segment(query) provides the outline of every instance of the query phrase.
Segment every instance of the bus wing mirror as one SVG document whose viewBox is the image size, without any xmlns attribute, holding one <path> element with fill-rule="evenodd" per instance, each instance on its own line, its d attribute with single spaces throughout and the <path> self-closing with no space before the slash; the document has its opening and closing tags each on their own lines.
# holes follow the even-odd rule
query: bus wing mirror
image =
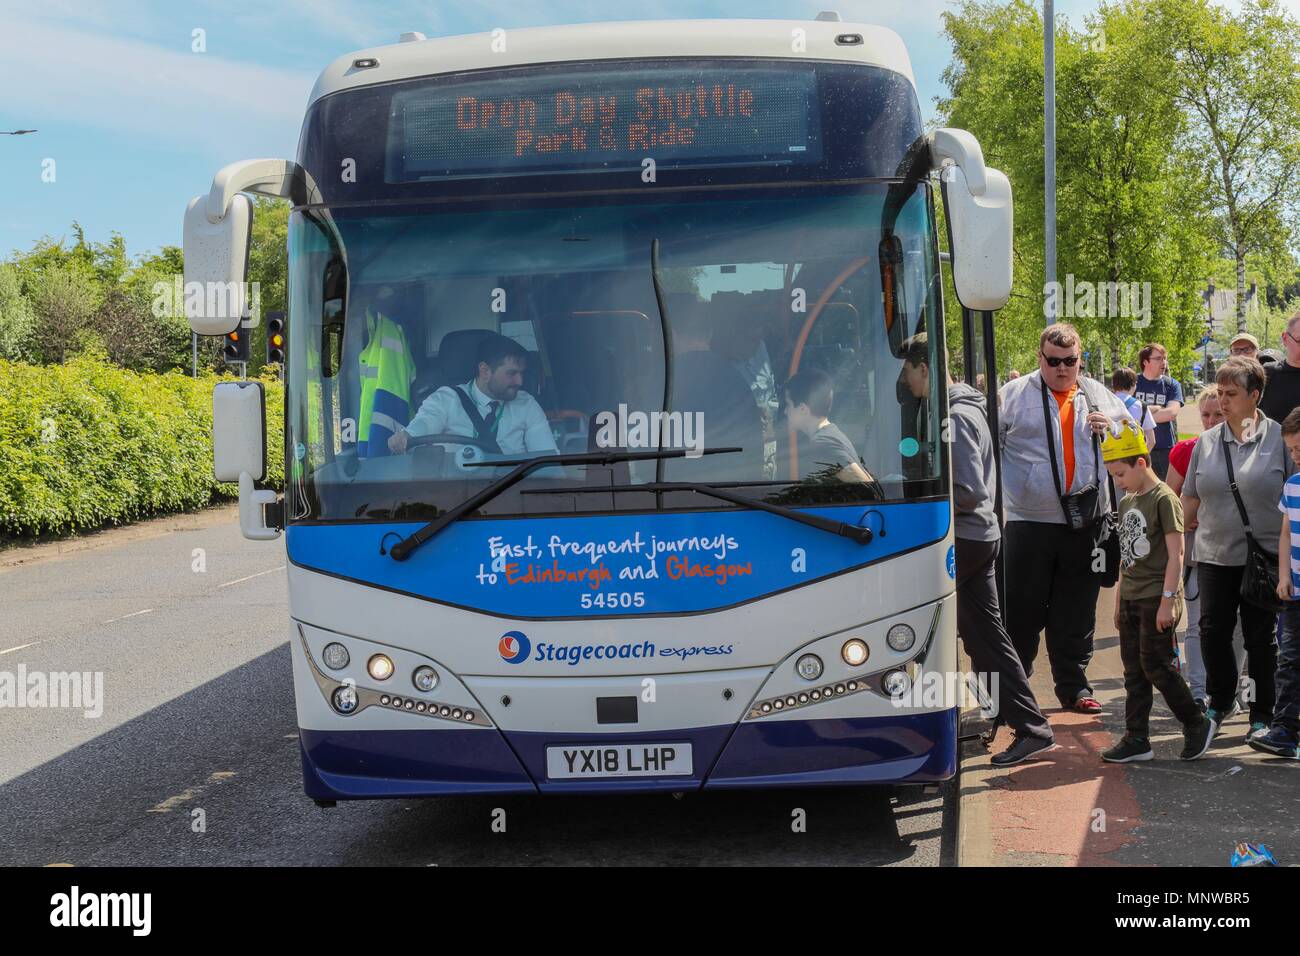
<svg viewBox="0 0 1300 956">
<path fill-rule="evenodd" d="M 221 220 L 212 223 L 207 216 L 207 197 L 193 197 L 186 209 L 183 234 L 185 313 L 192 330 L 201 335 L 226 335 L 238 326 L 244 313 L 247 297 L 245 284 L 252 223 L 251 203 L 244 195 L 235 195 Z"/>
<path fill-rule="evenodd" d="M 942 169 L 941 183 L 948 226 L 953 282 L 959 302 L 966 308 L 976 311 L 994 311 L 1002 308 L 1009 299 L 1012 287 L 1013 208 L 1010 182 L 1004 174 L 995 169 L 979 167 L 983 188 L 980 194 L 975 194 L 961 165 L 953 164 Z"/>
<path fill-rule="evenodd" d="M 219 482 L 238 482 L 241 531 L 245 537 L 256 540 L 272 539 L 278 536 L 278 530 L 267 525 L 263 506 L 276 504 L 277 496 L 274 491 L 255 488 L 254 482 L 265 479 L 266 469 L 265 398 L 262 382 L 220 382 L 215 386 L 213 394 L 213 431 L 214 473 Z"/>
<path fill-rule="evenodd" d="M 252 205 L 243 192 L 288 199 L 299 204 L 320 202 L 320 194 L 310 176 L 297 163 L 281 159 L 255 159 L 228 164 L 215 175 L 209 193 L 191 199 L 185 214 L 183 237 L 185 293 L 185 313 L 193 331 L 202 335 L 224 335 L 235 329 L 244 314 L 248 298 L 246 284 L 248 256 L 252 227 Z"/>
</svg>

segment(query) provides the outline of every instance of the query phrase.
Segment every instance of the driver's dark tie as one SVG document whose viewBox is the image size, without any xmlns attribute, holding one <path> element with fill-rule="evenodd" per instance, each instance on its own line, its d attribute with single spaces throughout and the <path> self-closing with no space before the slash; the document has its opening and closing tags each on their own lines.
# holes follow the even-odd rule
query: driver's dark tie
<svg viewBox="0 0 1300 956">
<path fill-rule="evenodd" d="M 500 401 L 494 400 L 489 402 L 489 413 L 485 420 L 486 429 L 490 432 L 495 432 L 502 405 Z"/>
</svg>

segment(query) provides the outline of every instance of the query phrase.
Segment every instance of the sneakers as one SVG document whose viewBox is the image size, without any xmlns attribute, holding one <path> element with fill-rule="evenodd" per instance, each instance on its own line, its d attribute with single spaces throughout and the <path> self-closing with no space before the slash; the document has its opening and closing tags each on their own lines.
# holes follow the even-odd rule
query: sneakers
<svg viewBox="0 0 1300 956">
<path fill-rule="evenodd" d="M 1266 735 L 1269 731 L 1268 725 L 1259 721 L 1252 721 L 1246 735 L 1246 742 L 1249 743 L 1252 739 Z"/>
<path fill-rule="evenodd" d="M 1017 734 L 1013 739 L 1012 744 L 1004 751 L 993 756 L 989 761 L 993 766 L 1006 767 L 1018 764 L 1036 754 L 1055 749 L 1056 745 L 1054 738 L 1043 738 Z"/>
<path fill-rule="evenodd" d="M 1185 725 L 1184 730 L 1185 744 L 1179 758 L 1186 761 L 1196 759 L 1204 755 L 1209 748 L 1215 736 L 1217 728 L 1212 720 L 1202 717 L 1199 721 Z"/>
<path fill-rule="evenodd" d="M 1125 735 L 1115 746 L 1105 751 L 1101 755 L 1103 760 L 1107 762 L 1118 763 L 1149 761 L 1153 759 L 1154 755 L 1148 740 L 1138 740 Z"/>
<path fill-rule="evenodd" d="M 1249 736 L 1246 743 L 1253 749 L 1261 752 L 1296 760 L 1300 760 L 1300 740 L 1284 731 L 1276 730 L 1268 730 L 1262 734 Z"/>
<path fill-rule="evenodd" d="M 1208 707 L 1205 712 L 1205 717 L 1215 725 L 1215 731 L 1216 735 L 1222 727 L 1224 722 L 1233 714 L 1222 711 L 1212 707 Z"/>
<path fill-rule="evenodd" d="M 1104 710 L 1098 700 L 1088 692 L 1085 691 L 1080 693 L 1072 705 L 1072 709 L 1078 712 L 1088 714 L 1099 714 Z"/>
</svg>

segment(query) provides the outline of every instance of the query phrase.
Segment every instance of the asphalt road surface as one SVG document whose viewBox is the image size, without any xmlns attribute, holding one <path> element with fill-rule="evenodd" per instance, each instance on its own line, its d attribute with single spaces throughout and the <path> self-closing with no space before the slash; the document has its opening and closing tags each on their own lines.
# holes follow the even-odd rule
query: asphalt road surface
<svg viewBox="0 0 1300 956">
<path fill-rule="evenodd" d="M 302 792 L 288 649 L 284 544 L 244 540 L 230 508 L 110 534 L 90 548 L 0 569 L 0 673 L 100 672 L 103 698 L 86 708 L 0 707 L 0 865 L 305 865 L 722 864 L 952 865 L 956 852 L 956 787 L 929 797 L 914 789 L 866 788 L 594 797 L 485 797 L 341 803 L 333 809 L 317 808 Z M 496 809 L 505 810 L 505 833 L 492 828 Z M 805 832 L 794 832 L 795 810 L 804 810 Z"/>
</svg>

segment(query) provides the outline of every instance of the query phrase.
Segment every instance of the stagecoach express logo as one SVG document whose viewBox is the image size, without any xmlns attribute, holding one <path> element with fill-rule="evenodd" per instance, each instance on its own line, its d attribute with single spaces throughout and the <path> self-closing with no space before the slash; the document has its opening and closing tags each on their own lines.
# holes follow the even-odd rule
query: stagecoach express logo
<svg viewBox="0 0 1300 956">
<path fill-rule="evenodd" d="M 594 418 L 596 429 L 596 446 L 601 448 L 656 449 L 684 449 L 686 458 L 699 458 L 704 450 L 703 423 L 704 412 L 662 411 L 629 411 L 627 404 L 619 404 L 617 412 L 599 411 Z"/>
<path fill-rule="evenodd" d="M 647 640 L 617 644 L 560 644 L 542 641 L 537 642 L 531 660 L 538 662 L 563 662 L 574 668 L 585 661 L 642 660 L 657 657 L 676 657 L 683 661 L 699 656 L 725 656 L 734 653 L 733 644 L 705 646 L 659 647 Z M 517 630 L 504 633 L 499 642 L 499 653 L 506 662 L 518 665 L 528 660 L 533 644 L 527 636 Z"/>
<path fill-rule="evenodd" d="M 97 719 L 103 715 L 103 672 L 56 672 L 28 671 L 25 664 L 19 664 L 15 672 L 0 671 L 0 710 L 7 708 L 40 708 L 81 709 L 86 719 Z"/>
<path fill-rule="evenodd" d="M 518 631 L 509 631 L 502 636 L 499 643 L 499 651 L 503 660 L 512 664 L 517 664 L 527 660 L 531 649 L 531 643 L 525 634 Z"/>
<path fill-rule="evenodd" d="M 978 707 L 983 718 L 991 719 L 1000 713 L 999 687 L 999 674 L 995 672 L 922 671 L 907 689 L 891 696 L 891 704 L 897 708 L 949 709 Z"/>
</svg>

